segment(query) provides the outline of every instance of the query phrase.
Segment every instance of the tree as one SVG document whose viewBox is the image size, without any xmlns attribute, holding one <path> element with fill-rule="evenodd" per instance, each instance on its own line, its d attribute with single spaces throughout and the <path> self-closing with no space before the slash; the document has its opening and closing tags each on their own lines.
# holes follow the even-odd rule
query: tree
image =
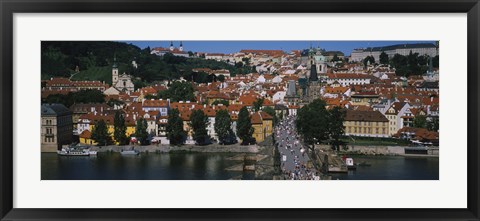
<svg viewBox="0 0 480 221">
<path fill-rule="evenodd" d="M 336 53 L 335 53 L 331 61 L 333 62 L 340 61 L 340 59 Z"/>
<path fill-rule="evenodd" d="M 369 56 L 365 57 L 364 61 L 363 59 L 364 66 L 366 66 L 369 64 L 367 63 L 374 64 L 375 62 L 375 58 L 372 56 Z"/>
<path fill-rule="evenodd" d="M 147 129 L 148 125 L 146 119 L 142 118 L 139 118 L 136 122 L 135 137 L 140 141 L 141 145 L 147 145 L 148 143 L 148 137 L 149 135 Z"/>
<path fill-rule="evenodd" d="M 96 122 L 92 131 L 92 136 L 91 134 L 92 139 L 96 142 L 98 146 L 104 146 L 109 145 L 113 143 L 110 134 L 108 133 L 108 129 L 106 124 L 104 120 L 103 119 L 97 122 Z"/>
<path fill-rule="evenodd" d="M 116 142 L 118 142 L 119 145 L 124 145 L 128 143 L 128 139 L 126 135 L 126 127 L 124 118 L 123 114 L 119 111 L 117 111 L 115 112 L 114 121 L 114 138 Z"/>
<path fill-rule="evenodd" d="M 264 102 L 264 98 L 258 98 L 257 100 L 253 102 L 253 108 L 255 112 L 259 111 L 261 109 Z"/>
<path fill-rule="evenodd" d="M 382 52 L 380 55 L 379 60 L 380 64 L 388 64 L 389 62 L 389 58 L 387 54 L 383 51 Z"/>
<path fill-rule="evenodd" d="M 194 89 L 191 83 L 187 82 L 184 82 L 174 81 L 167 90 L 161 91 L 158 93 L 158 97 L 164 99 L 169 99 L 173 102 L 182 101 L 193 101 L 195 100 L 194 93 Z"/>
<path fill-rule="evenodd" d="M 427 128 L 427 121 L 426 116 L 422 115 L 418 115 L 414 117 L 413 123 L 413 127 L 418 128 Z"/>
<path fill-rule="evenodd" d="M 252 136 L 254 132 L 251 121 L 249 112 L 248 111 L 246 107 L 245 106 L 240 109 L 240 110 L 237 121 L 237 134 L 240 139 L 242 139 L 242 145 L 246 145 L 254 142 L 253 139 L 254 139 Z"/>
<path fill-rule="evenodd" d="M 220 75 L 217 77 L 218 81 L 223 82 L 225 81 L 225 76 L 224 75 Z"/>
<path fill-rule="evenodd" d="M 231 119 L 229 114 L 227 110 L 218 110 L 216 114 L 215 119 L 214 128 L 219 140 L 219 143 L 222 144 L 228 143 L 234 136 L 233 129 L 232 131 L 231 124 Z"/>
<path fill-rule="evenodd" d="M 316 99 L 311 103 L 304 106 L 298 110 L 296 122 L 297 129 L 299 133 L 303 136 L 305 143 L 311 145 L 310 147 L 313 152 L 314 143 L 320 143 L 327 140 L 329 137 L 329 114 L 326 108 L 326 102 L 320 99 Z"/>
<path fill-rule="evenodd" d="M 198 145 L 203 145 L 208 144 L 209 140 L 208 134 L 206 129 L 208 122 L 208 117 L 204 114 L 203 110 L 198 109 L 193 111 L 190 117 L 190 121 L 191 121 L 190 125 L 192 128 L 193 132 L 192 136 L 195 141 Z"/>
<path fill-rule="evenodd" d="M 182 145 L 187 135 L 183 128 L 183 121 L 180 116 L 179 113 L 178 109 L 174 109 L 170 110 L 168 117 L 168 122 L 166 128 L 167 136 L 170 141 L 171 145 Z"/>
<path fill-rule="evenodd" d="M 437 117 L 431 117 L 433 118 L 429 118 L 431 119 L 427 121 L 427 125 L 426 125 L 428 130 L 431 131 L 435 131 L 436 133 L 439 129 L 439 118 Z"/>
<path fill-rule="evenodd" d="M 242 60 L 245 65 L 249 65 L 250 63 L 250 58 L 249 57 L 246 57 L 242 58 Z"/>
<path fill-rule="evenodd" d="M 340 138 L 344 135 L 345 129 L 344 124 L 343 126 L 345 115 L 345 113 L 340 107 L 336 106 L 335 107 L 329 110 L 329 127 L 328 125 L 329 130 L 330 138 L 332 141 L 331 143 L 334 149 L 338 150 L 338 147 L 340 143 Z"/>
</svg>

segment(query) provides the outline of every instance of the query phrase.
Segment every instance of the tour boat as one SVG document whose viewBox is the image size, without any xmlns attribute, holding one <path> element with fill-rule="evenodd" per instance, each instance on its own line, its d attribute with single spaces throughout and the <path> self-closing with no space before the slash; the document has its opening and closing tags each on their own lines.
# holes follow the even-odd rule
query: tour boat
<svg viewBox="0 0 480 221">
<path fill-rule="evenodd" d="M 61 156 L 86 156 L 97 155 L 97 151 L 90 151 L 88 147 L 76 146 L 63 146 L 61 150 L 57 150 L 57 154 Z"/>
<path fill-rule="evenodd" d="M 121 150 L 120 154 L 121 153 L 123 155 L 138 155 L 139 153 L 139 151 L 138 150 L 134 150 L 132 146 L 132 150 Z"/>
</svg>

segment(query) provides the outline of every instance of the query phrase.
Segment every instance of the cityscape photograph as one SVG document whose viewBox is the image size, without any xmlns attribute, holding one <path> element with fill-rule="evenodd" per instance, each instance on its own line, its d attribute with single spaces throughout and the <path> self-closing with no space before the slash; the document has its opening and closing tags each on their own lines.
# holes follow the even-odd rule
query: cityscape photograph
<svg viewBox="0 0 480 221">
<path fill-rule="evenodd" d="M 41 180 L 309 180 L 313 181 L 328 180 L 439 180 L 439 41 L 317 41 L 200 41 L 164 40 L 160 41 L 41 41 Z"/>
</svg>

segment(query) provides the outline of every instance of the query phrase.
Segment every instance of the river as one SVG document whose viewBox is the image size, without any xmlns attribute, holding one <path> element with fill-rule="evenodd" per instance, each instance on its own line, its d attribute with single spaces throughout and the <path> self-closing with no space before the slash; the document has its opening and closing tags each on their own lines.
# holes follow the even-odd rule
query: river
<svg viewBox="0 0 480 221">
<path fill-rule="evenodd" d="M 236 161 L 228 160 L 228 158 L 237 155 L 236 153 L 168 153 L 158 154 L 152 153 L 148 154 L 142 153 L 137 156 L 123 156 L 118 153 L 98 153 L 98 156 L 59 156 L 54 153 L 42 153 L 42 180 L 224 180 L 241 178 L 242 179 L 254 179 L 254 172 L 228 171 L 224 169 L 242 163 L 241 161 Z"/>
<path fill-rule="evenodd" d="M 229 171 L 224 169 L 243 162 L 228 160 L 237 153 L 203 153 L 181 152 L 179 153 L 164 153 L 160 154 L 152 153 L 142 153 L 138 156 L 123 156 L 118 153 L 100 153 L 95 157 L 87 156 L 67 157 L 58 155 L 54 153 L 42 153 L 41 170 L 42 180 L 216 180 L 241 179 L 251 180 L 255 178 L 254 172 Z M 355 163 L 366 162 L 372 166 L 359 166 L 356 171 L 351 171 L 347 174 L 332 174 L 332 179 L 349 180 L 439 180 L 439 158 L 372 156 L 354 156 Z"/>
<path fill-rule="evenodd" d="M 351 156 L 354 160 L 355 163 L 360 163 L 364 162 L 371 166 L 357 166 L 356 170 L 346 173 L 330 174 L 334 180 L 338 179 L 343 180 L 439 180 L 439 157 L 415 157 L 407 156 L 409 157 L 397 156 Z"/>
</svg>

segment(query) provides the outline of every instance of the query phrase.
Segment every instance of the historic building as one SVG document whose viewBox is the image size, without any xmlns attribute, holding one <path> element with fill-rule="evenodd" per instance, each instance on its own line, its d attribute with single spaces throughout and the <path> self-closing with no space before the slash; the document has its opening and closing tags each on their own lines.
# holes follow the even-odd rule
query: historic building
<svg viewBox="0 0 480 221">
<path fill-rule="evenodd" d="M 131 76 L 124 73 L 120 76 L 119 73 L 118 66 L 116 62 L 116 56 L 114 59 L 114 63 L 112 67 L 112 86 L 119 91 L 122 92 L 130 93 L 134 91 L 134 85 L 131 79 Z"/>
<path fill-rule="evenodd" d="M 346 110 L 345 120 L 344 118 L 345 135 L 357 136 L 374 137 L 389 137 L 389 120 L 382 114 L 378 111 L 368 111 L 350 110 Z"/>
<path fill-rule="evenodd" d="M 62 104 L 42 104 L 41 109 L 41 152 L 55 152 L 61 149 L 62 145 L 71 144 L 72 142 L 72 134 L 73 130 L 72 117 L 72 112 Z"/>
<path fill-rule="evenodd" d="M 288 82 L 287 91 L 284 97 L 284 100 L 288 103 L 294 105 L 296 105 L 297 104 L 299 100 L 299 95 L 298 97 L 297 92 L 295 82 L 294 80 L 289 80 Z"/>
<path fill-rule="evenodd" d="M 379 47 L 373 47 L 357 49 L 354 49 L 351 54 L 350 61 L 357 62 L 361 61 L 368 56 L 373 56 L 377 63 L 380 59 L 380 55 L 383 51 L 387 54 L 389 58 L 392 58 L 395 54 L 399 54 L 405 56 L 409 55 L 410 52 L 417 53 L 421 56 L 422 55 L 427 55 L 430 57 L 435 57 L 438 53 L 438 41 L 436 44 L 430 43 L 403 44 L 394 45 Z"/>
<path fill-rule="evenodd" d="M 169 48 L 158 47 L 154 48 L 151 50 L 151 54 L 156 54 L 154 55 L 162 56 L 168 53 L 170 53 L 176 56 L 186 57 L 190 57 L 189 56 L 188 52 L 184 51 L 183 42 L 180 42 L 180 44 L 178 48 L 174 47 L 173 42 L 170 42 L 170 44 Z"/>
</svg>

